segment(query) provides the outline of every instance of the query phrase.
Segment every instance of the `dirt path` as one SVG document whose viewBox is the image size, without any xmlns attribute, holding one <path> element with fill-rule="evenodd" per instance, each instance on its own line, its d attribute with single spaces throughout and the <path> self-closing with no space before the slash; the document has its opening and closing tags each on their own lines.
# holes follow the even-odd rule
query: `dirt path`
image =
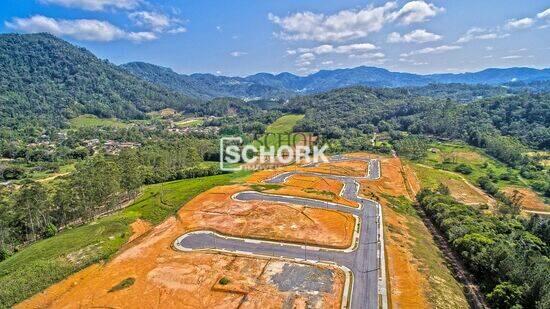
<svg viewBox="0 0 550 309">
<path fill-rule="evenodd" d="M 490 308 L 487 304 L 479 288 L 475 283 L 473 276 L 468 272 L 458 256 L 451 250 L 447 241 L 441 234 L 438 229 L 434 226 L 421 207 L 417 207 L 419 213 L 425 225 L 432 234 L 438 246 L 451 266 L 454 274 L 458 281 L 462 283 L 464 287 L 468 301 L 471 307 L 477 309 L 486 309 Z"/>
</svg>

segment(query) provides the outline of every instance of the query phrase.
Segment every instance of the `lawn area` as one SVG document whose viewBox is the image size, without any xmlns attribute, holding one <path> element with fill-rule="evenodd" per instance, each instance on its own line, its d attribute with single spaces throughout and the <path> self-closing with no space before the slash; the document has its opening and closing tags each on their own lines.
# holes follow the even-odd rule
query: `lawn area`
<svg viewBox="0 0 550 309">
<path fill-rule="evenodd" d="M 293 129 L 300 120 L 304 118 L 305 115 L 298 115 L 293 114 L 289 115 L 286 115 L 279 118 L 271 124 L 266 128 L 266 133 L 292 133 Z M 277 146 L 287 145 L 289 144 L 288 140 L 283 137 L 279 145 L 278 137 L 271 135 L 267 136 L 266 146 Z M 297 135 L 297 142 L 303 140 L 303 136 Z M 265 136 L 260 137 L 261 142 L 264 140 Z"/>
<path fill-rule="evenodd" d="M 249 173 L 247 172 L 236 173 L 182 180 L 152 185 L 144 187 L 142 195 L 130 206 L 121 211 L 82 226 L 66 230 L 51 238 L 36 242 L 4 261 L 0 263 L 0 308 L 7 308 L 43 290 L 49 286 L 65 278 L 71 274 L 92 264 L 109 258 L 120 249 L 130 236 L 130 224 L 139 218 L 157 224 L 174 214 L 185 203 L 200 193 L 213 187 L 239 181 Z"/>
<path fill-rule="evenodd" d="M 129 126 L 129 124 L 123 122 L 117 119 L 113 118 L 99 118 L 93 115 L 82 115 L 77 117 L 70 120 L 70 124 L 71 128 L 75 129 L 82 128 L 102 127 L 124 128 Z"/>
</svg>

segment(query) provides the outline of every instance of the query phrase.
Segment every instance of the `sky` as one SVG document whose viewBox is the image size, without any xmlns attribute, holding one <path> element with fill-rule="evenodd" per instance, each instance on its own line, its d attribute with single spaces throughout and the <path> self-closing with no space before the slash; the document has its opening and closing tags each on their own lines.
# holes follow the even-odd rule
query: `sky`
<svg viewBox="0 0 550 309">
<path fill-rule="evenodd" d="M 363 65 L 381 67 L 393 71 L 419 73 L 449 73 L 477 71 L 490 67 L 511 67 L 524 66 L 538 68 L 550 68 L 550 0 L 443 0 L 435 1 L 282 0 L 40 0 L 3 0 L 0 4 L 0 33 L 23 33 L 48 32 L 90 50 L 100 58 L 119 64 L 135 61 L 143 61 L 171 68 L 178 73 L 209 73 L 232 76 L 244 76 L 262 72 L 278 73 L 287 72 L 303 75 L 326 69 L 349 68 Z"/>
</svg>

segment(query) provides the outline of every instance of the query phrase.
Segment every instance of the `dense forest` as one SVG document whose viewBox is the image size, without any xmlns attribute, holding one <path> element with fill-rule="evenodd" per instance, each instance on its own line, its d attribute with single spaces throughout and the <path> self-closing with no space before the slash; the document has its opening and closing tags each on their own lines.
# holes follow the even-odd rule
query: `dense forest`
<svg viewBox="0 0 550 309">
<path fill-rule="evenodd" d="M 491 307 L 496 308 L 550 308 L 550 249 L 548 245 L 550 238 L 550 220 L 534 216 L 527 220 L 515 215 L 487 215 L 472 207 L 458 203 L 443 192 L 435 192 L 426 190 L 419 193 L 417 197 L 419 203 L 433 223 L 443 234 L 453 249 L 461 258 L 467 267 L 477 279 Z"/>
<path fill-rule="evenodd" d="M 63 125 L 67 119 L 86 113 L 101 117 L 134 118 L 143 118 L 145 112 L 171 107 L 193 113 L 200 102 L 139 79 L 107 61 L 98 59 L 90 51 L 72 45 L 49 34 L 30 34 L 26 35 L 10 34 L 1 34 L 0 39 L 0 128 L 7 128 L 19 130 L 33 130 Z"/>
<path fill-rule="evenodd" d="M 300 123 L 296 130 L 316 133 L 337 138 L 347 134 L 352 135 L 357 129 L 360 133 L 385 132 L 393 130 L 406 131 L 413 134 L 421 134 L 472 141 L 477 139 L 481 144 L 481 136 L 495 136 L 506 135 L 516 138 L 524 144 L 539 149 L 550 149 L 550 94 L 525 94 L 484 99 L 467 104 L 462 104 L 452 100 L 412 95 L 408 89 L 375 89 L 358 87 L 336 90 L 322 94 L 294 98 L 284 105 L 284 111 L 296 113 L 305 113 L 305 117 Z"/>
</svg>

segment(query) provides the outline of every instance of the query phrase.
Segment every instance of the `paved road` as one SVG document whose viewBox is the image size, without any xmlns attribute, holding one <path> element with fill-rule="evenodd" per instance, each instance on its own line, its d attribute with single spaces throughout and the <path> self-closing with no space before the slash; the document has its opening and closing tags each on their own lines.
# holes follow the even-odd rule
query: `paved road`
<svg viewBox="0 0 550 309">
<path fill-rule="evenodd" d="M 249 252 L 255 254 L 279 257 L 296 258 L 317 261 L 329 261 L 346 267 L 353 272 L 353 284 L 351 298 L 351 308 L 378 308 L 379 255 L 379 247 L 378 204 L 370 200 L 364 199 L 358 196 L 359 185 L 355 179 L 377 179 L 380 175 L 380 166 L 378 160 L 370 160 L 369 165 L 369 170 L 364 177 L 352 177 L 295 171 L 280 174 L 265 182 L 270 183 L 282 183 L 291 176 L 297 174 L 309 174 L 342 181 L 344 185 L 341 195 L 346 198 L 359 203 L 360 207 L 356 209 L 348 206 L 316 200 L 297 197 L 274 195 L 250 191 L 237 193 L 234 198 L 238 200 L 247 201 L 259 200 L 288 203 L 315 208 L 330 209 L 353 214 L 360 218 L 360 225 L 359 238 L 352 250 L 344 250 L 324 249 L 310 246 L 306 244 L 300 245 L 226 237 L 211 233 L 191 233 L 178 238 L 175 247 L 184 250 L 191 250 L 215 248 L 222 250 Z"/>
</svg>

